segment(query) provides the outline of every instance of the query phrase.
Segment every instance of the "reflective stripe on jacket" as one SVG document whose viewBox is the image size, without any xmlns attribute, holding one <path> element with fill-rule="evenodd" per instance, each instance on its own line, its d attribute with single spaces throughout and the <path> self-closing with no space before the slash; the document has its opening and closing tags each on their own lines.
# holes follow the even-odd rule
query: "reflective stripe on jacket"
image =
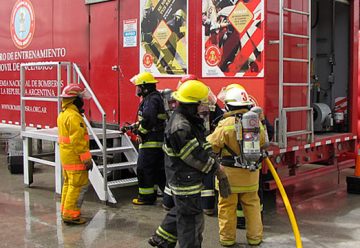
<svg viewBox="0 0 360 248">
<path fill-rule="evenodd" d="M 220 121 L 214 132 L 207 137 L 207 141 L 211 144 L 214 152 L 219 153 L 221 157 L 226 156 L 232 156 L 226 149 L 225 145 L 238 155 L 240 154 L 240 147 L 236 137 L 235 121 L 235 117 L 234 115 L 239 113 L 239 111 L 229 112 L 224 116 L 228 116 L 224 120 Z M 237 168 L 224 166 L 224 170 L 228 177 L 229 182 L 233 193 L 252 192 L 258 190 L 259 170 L 252 172 L 247 169 Z M 265 137 L 264 128 L 260 122 L 260 147 L 265 143 Z M 240 114 L 247 112 L 248 111 L 244 111 Z"/>
<path fill-rule="evenodd" d="M 74 104 L 70 103 L 63 106 L 63 111 L 59 115 L 57 119 L 58 131 L 58 140 L 60 148 L 60 157 L 62 165 L 64 170 L 86 170 L 84 163 L 84 161 L 91 159 L 91 154 L 89 150 L 89 137 L 85 123 L 82 117 L 77 108 Z"/>
<path fill-rule="evenodd" d="M 204 134 L 205 129 L 203 126 L 201 119 L 197 120 L 198 119 L 192 120 L 196 123 L 191 123 L 181 112 L 179 107 L 172 115 L 166 128 L 165 133 L 165 140 L 163 148 L 165 152 L 165 168 L 169 187 L 174 195 L 188 195 L 199 194 L 203 188 L 202 180 L 207 173 L 213 173 L 214 169 L 214 159 L 210 157 L 210 145 L 206 142 Z"/>
<path fill-rule="evenodd" d="M 165 126 L 165 121 L 167 118 L 162 97 L 158 91 L 155 91 L 146 96 L 145 96 L 139 106 L 138 113 L 138 120 L 139 124 L 138 133 L 141 137 L 143 142 L 139 147 L 140 149 L 147 148 L 161 148 L 163 143 L 164 132 Z"/>
</svg>

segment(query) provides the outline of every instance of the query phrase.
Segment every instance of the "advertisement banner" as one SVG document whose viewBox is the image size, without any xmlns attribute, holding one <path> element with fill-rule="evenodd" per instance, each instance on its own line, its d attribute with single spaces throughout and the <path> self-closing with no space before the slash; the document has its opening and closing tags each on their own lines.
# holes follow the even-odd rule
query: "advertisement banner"
<svg viewBox="0 0 360 248">
<path fill-rule="evenodd" d="M 202 0 L 202 77 L 264 77 L 264 0 Z"/>
<path fill-rule="evenodd" d="M 188 8 L 187 0 L 140 0 L 140 18 L 141 22 L 140 29 L 141 38 L 140 55 L 140 71 L 152 72 L 155 76 L 161 76 L 182 75 L 187 73 L 188 69 L 188 24 L 187 20 Z"/>
</svg>

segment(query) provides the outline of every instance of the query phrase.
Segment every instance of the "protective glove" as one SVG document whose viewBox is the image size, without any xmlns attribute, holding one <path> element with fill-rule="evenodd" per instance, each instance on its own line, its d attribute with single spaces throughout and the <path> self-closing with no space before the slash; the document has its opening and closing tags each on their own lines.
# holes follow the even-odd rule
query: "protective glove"
<svg viewBox="0 0 360 248">
<path fill-rule="evenodd" d="M 137 135 L 136 140 L 138 144 L 141 144 L 142 142 L 142 137 L 139 135 Z"/>
<path fill-rule="evenodd" d="M 227 177 L 221 166 L 219 166 L 215 173 L 216 176 L 219 182 L 219 192 L 221 196 L 221 197 L 226 198 L 230 196 L 231 192 L 231 188 Z"/>
<path fill-rule="evenodd" d="M 91 171 L 93 167 L 93 163 L 91 159 L 89 160 L 84 161 L 85 166 L 87 171 L 91 170 L 89 171 Z"/>
</svg>

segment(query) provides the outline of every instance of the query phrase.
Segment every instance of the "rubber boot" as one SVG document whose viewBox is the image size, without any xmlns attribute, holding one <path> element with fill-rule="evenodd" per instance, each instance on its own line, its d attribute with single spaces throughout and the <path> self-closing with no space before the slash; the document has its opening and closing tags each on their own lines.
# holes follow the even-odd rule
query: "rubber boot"
<svg viewBox="0 0 360 248">
<path fill-rule="evenodd" d="M 63 219 L 63 222 L 69 225 L 81 225 L 86 223 L 88 221 L 84 218 L 81 218 L 81 217 L 77 219 Z"/>
<path fill-rule="evenodd" d="M 148 242 L 151 246 L 161 248 L 175 248 L 176 244 L 177 243 L 170 243 L 161 237 L 155 234 L 148 240 Z"/>
</svg>

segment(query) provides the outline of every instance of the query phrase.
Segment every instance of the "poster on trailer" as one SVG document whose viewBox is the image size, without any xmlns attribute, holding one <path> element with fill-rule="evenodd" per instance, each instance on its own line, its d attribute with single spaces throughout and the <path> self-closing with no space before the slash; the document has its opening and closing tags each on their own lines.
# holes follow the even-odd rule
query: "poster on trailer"
<svg viewBox="0 0 360 248">
<path fill-rule="evenodd" d="M 188 69 L 188 24 L 187 19 L 188 5 L 187 0 L 140 0 L 140 18 L 141 22 L 140 27 L 141 40 L 140 53 L 140 71 L 152 72 L 154 76 L 161 76 L 182 75 L 187 73 Z"/>
<path fill-rule="evenodd" d="M 202 0 L 202 77 L 264 77 L 264 0 Z"/>
</svg>

